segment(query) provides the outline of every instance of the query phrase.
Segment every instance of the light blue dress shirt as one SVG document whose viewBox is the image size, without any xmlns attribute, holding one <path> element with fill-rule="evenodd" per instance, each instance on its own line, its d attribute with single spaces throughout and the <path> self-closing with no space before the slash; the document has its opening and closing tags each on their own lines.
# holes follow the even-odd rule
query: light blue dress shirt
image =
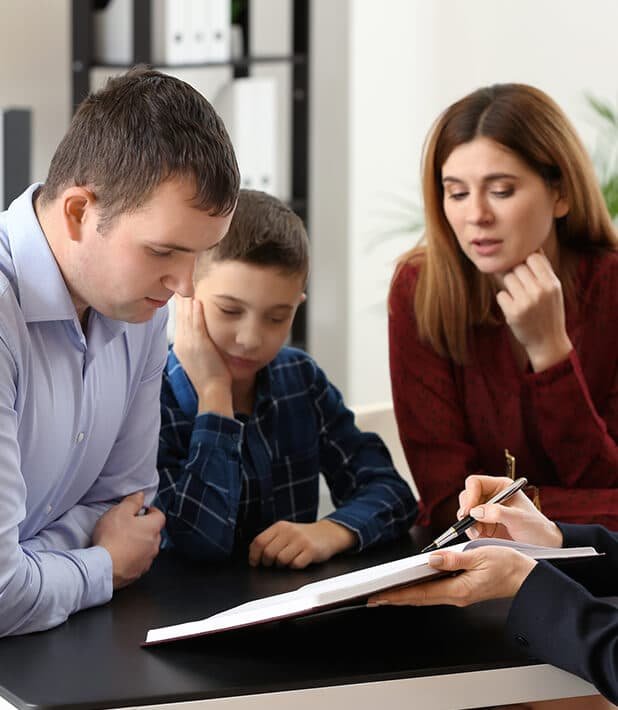
<svg viewBox="0 0 618 710">
<path fill-rule="evenodd" d="M 159 427 L 159 394 L 166 353 L 166 309 L 159 311 L 149 323 L 132 324 L 111 320 L 91 309 L 85 340 L 71 297 L 34 212 L 32 201 L 37 185 L 33 185 L 0 214 L 0 636 L 41 630 L 59 624 L 76 611 L 108 601 L 112 595 L 112 561 L 106 549 L 91 546 L 92 531 L 102 513 L 129 493 L 145 489 L 148 503 L 154 495 L 158 481 L 156 462 Z"/>
</svg>

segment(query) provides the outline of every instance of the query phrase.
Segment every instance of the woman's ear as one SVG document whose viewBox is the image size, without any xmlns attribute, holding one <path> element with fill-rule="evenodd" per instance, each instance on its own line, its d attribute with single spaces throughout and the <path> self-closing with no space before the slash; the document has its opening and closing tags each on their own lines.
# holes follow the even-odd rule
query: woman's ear
<svg viewBox="0 0 618 710">
<path fill-rule="evenodd" d="M 562 185 L 558 184 L 555 189 L 556 189 L 556 201 L 554 207 L 554 218 L 558 219 L 567 215 L 570 208 L 569 203 Z"/>
</svg>

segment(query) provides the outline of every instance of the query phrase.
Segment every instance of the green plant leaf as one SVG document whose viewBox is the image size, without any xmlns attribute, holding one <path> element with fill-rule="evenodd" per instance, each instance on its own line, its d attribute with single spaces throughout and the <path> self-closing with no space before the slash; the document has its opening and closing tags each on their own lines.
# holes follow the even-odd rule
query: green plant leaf
<svg viewBox="0 0 618 710">
<path fill-rule="evenodd" d="M 618 129 L 618 112 L 607 102 L 601 99 L 596 98 L 591 94 L 586 94 L 586 98 L 590 107 L 594 110 L 597 115 Z"/>
</svg>

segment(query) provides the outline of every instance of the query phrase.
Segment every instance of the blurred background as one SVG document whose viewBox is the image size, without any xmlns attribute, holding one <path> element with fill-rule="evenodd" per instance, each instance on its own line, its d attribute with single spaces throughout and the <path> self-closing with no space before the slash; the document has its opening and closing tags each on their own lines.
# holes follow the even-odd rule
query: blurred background
<svg viewBox="0 0 618 710">
<path fill-rule="evenodd" d="M 389 400 L 386 295 L 397 256 L 418 241 L 423 222 L 419 172 L 423 139 L 436 116 L 451 102 L 480 85 L 512 81 L 532 83 L 550 94 L 568 114 L 591 152 L 610 207 L 617 212 L 618 184 L 616 161 L 618 83 L 617 0 L 284 0 L 0 0 L 0 200 L 2 209 L 30 181 L 45 180 L 48 164 L 79 100 L 136 61 L 145 61 L 184 79 L 203 92 L 223 116 L 237 151 L 244 185 L 269 191 L 287 201 L 306 221 L 312 242 L 312 269 L 307 303 L 293 332 L 293 343 L 311 351 L 354 407 Z"/>
</svg>

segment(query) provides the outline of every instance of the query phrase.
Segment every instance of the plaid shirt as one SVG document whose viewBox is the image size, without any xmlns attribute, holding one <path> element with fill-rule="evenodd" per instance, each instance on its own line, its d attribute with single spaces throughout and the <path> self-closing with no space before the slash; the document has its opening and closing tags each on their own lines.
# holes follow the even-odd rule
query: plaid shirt
<svg viewBox="0 0 618 710">
<path fill-rule="evenodd" d="M 357 533 L 359 550 L 379 541 L 391 540 L 408 530 L 418 509 L 410 488 L 393 467 L 389 453 L 378 435 L 361 432 L 354 424 L 354 414 L 345 407 L 341 395 L 306 352 L 284 347 L 273 361 L 258 373 L 254 411 L 250 417 L 239 415 L 232 419 L 212 413 L 197 414 L 198 399 L 193 387 L 173 351 L 169 351 L 161 393 L 161 428 L 158 461 L 160 484 L 156 505 L 167 515 L 167 533 L 176 547 L 192 557 L 209 560 L 226 558 L 236 549 L 247 546 L 257 534 L 278 520 L 308 523 L 316 520 L 319 498 L 319 472 L 326 478 L 336 510 L 326 517 Z"/>
</svg>

